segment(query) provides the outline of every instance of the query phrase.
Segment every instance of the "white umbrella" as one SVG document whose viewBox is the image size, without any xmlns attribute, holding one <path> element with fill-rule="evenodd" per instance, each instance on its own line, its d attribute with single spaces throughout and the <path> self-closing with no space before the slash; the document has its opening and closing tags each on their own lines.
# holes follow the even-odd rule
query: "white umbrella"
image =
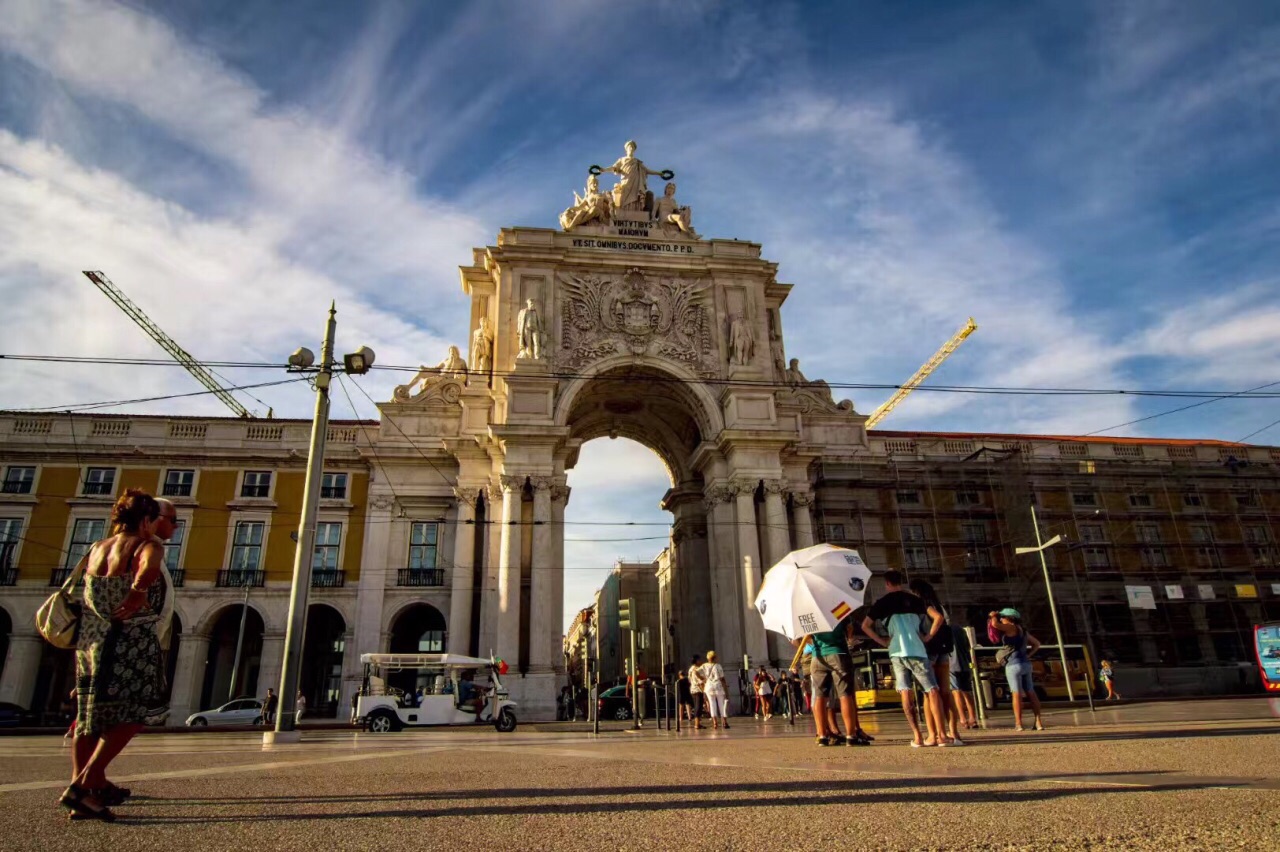
<svg viewBox="0 0 1280 852">
<path fill-rule="evenodd" d="M 808 634 L 833 630 L 841 620 L 862 604 L 871 573 L 856 551 L 827 544 L 820 544 L 792 552 L 768 570 L 754 604 L 766 628 L 792 640 Z"/>
</svg>

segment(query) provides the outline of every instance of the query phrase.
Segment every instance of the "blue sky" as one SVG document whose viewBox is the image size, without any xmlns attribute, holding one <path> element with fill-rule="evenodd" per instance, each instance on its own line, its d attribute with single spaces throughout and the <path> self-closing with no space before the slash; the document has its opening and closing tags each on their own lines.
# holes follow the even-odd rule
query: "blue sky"
<svg viewBox="0 0 1280 852">
<path fill-rule="evenodd" d="M 981 328 L 935 378 L 948 384 L 1242 389 L 1280 379 L 1280 7 L 1268 2 L 854 3 L 418 3 L 0 0 L 0 351 L 154 357 L 158 350 L 77 274 L 99 267 L 200 358 L 274 360 L 318 336 L 328 299 L 339 301 L 341 346 L 372 345 L 385 363 L 435 362 L 465 334 L 466 309 L 455 269 L 506 225 L 552 226 L 591 163 L 615 158 L 629 137 L 652 168 L 673 168 L 700 233 L 757 241 L 795 287 L 783 313 L 788 348 L 811 378 L 853 382 L 900 382 L 971 314 Z M 1171 400 L 997 398 L 915 394 L 885 428 L 1090 433 L 1176 406 Z M 603 441 L 584 449 L 569 518 L 664 520 L 655 505 L 666 485 L 657 460 L 634 444 Z M 4 407 L 55 405 L 193 389 L 180 371 L 0 365 Z M 1239 439 L 1279 418 L 1280 401 L 1220 402 L 1121 429 L 1120 433 Z M 576 543 L 569 551 L 573 605 L 599 580 L 591 566 L 656 553 L 661 541 Z M 309 402 L 299 389 L 260 392 L 279 414 L 305 415 Z M 214 401 L 199 399 L 146 406 L 147 411 L 222 414 Z M 386 399 L 396 375 L 367 380 L 373 398 Z M 884 394 L 852 394 L 860 411 L 875 408 Z M 264 380 L 262 374 L 227 371 L 230 380 Z M 1253 440 L 1280 443 L 1280 426 Z"/>
</svg>

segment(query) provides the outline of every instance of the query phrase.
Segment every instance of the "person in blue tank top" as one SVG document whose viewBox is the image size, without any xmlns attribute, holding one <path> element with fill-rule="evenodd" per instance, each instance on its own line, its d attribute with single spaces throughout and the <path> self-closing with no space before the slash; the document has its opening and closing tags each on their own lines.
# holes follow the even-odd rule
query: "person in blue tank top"
<svg viewBox="0 0 1280 852">
<path fill-rule="evenodd" d="M 988 635 L 999 639 L 1000 644 L 1013 650 L 1005 663 L 1006 679 L 1011 693 L 1016 731 L 1024 730 L 1022 721 L 1024 701 L 1029 701 L 1033 707 L 1035 731 L 1044 730 L 1039 699 L 1034 689 L 1030 657 L 1038 651 L 1041 643 L 1023 627 L 1020 613 L 1014 608 L 1007 608 L 989 613 Z"/>
<path fill-rule="evenodd" d="M 945 717 L 935 675 L 929 664 L 926 644 L 934 639 L 945 623 L 943 615 L 936 607 L 927 604 L 919 597 L 902 588 L 904 578 L 900 572 L 891 570 L 882 575 L 887 592 L 873 604 L 862 624 L 863 631 L 872 641 L 888 649 L 895 678 L 895 685 L 900 694 L 904 713 L 913 733 L 911 747 L 948 745 L 944 737 L 934 735 L 923 741 L 915 712 L 913 681 L 919 684 L 925 695 L 925 710 L 930 730 L 941 734 Z M 876 621 L 885 621 L 890 637 L 886 639 L 876 632 Z M 921 635 L 922 615 L 929 616 L 930 624 L 927 634 Z"/>
</svg>

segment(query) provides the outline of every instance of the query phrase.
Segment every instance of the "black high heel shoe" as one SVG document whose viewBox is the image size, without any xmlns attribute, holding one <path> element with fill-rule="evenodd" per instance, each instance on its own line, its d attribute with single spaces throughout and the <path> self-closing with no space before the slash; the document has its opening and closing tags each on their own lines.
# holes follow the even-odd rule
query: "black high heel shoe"
<svg viewBox="0 0 1280 852">
<path fill-rule="evenodd" d="M 76 784 L 70 784 L 59 799 L 60 804 L 66 807 L 72 812 L 73 818 L 99 820 L 107 822 L 114 822 L 115 816 L 106 805 L 90 803 L 89 799 L 96 798 L 93 792 Z"/>
</svg>

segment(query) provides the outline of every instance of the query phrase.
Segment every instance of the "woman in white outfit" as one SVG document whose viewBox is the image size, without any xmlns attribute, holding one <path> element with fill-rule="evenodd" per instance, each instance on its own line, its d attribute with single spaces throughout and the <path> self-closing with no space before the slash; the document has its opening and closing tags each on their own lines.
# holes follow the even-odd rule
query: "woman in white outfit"
<svg viewBox="0 0 1280 852">
<path fill-rule="evenodd" d="M 709 651 L 707 655 L 707 662 L 703 667 L 704 693 L 708 703 L 714 729 L 720 728 L 722 723 L 725 730 L 729 729 L 727 718 L 727 696 L 725 674 L 715 651 Z"/>
</svg>

